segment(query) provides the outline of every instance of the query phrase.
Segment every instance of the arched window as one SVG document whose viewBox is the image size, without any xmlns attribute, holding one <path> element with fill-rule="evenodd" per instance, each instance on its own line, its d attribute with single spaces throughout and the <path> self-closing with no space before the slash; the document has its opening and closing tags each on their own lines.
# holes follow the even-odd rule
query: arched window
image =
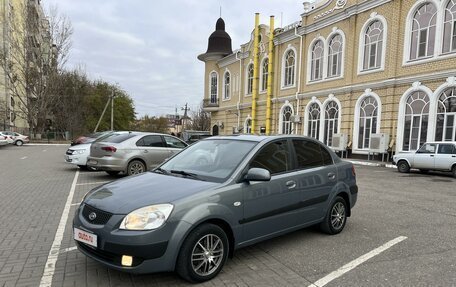
<svg viewBox="0 0 456 287">
<path fill-rule="evenodd" d="M 326 105 L 325 109 L 325 113 L 324 134 L 324 143 L 329 146 L 332 146 L 332 142 L 333 136 L 338 130 L 339 110 L 339 106 L 336 101 L 331 101 Z"/>
<path fill-rule="evenodd" d="M 371 134 L 375 134 L 377 131 L 378 109 L 378 103 L 373 96 L 366 96 L 362 101 L 360 105 L 359 112 L 358 144 L 358 149 L 368 149 L 370 141 Z"/>
<path fill-rule="evenodd" d="M 443 41 L 443 53 L 456 52 L 456 0 L 449 0 L 445 8 L 444 15 L 444 25 L 443 30 L 444 28 Z"/>
<path fill-rule="evenodd" d="M 437 10 L 434 4 L 430 3 L 426 3 L 421 5 L 414 14 L 412 21 L 412 28 L 410 52 L 410 60 L 413 60 L 423 58 L 434 55 L 434 49 L 436 34 L 436 26 Z"/>
<path fill-rule="evenodd" d="M 230 77 L 231 79 L 230 74 L 227 70 L 224 75 L 224 99 L 230 99 Z"/>
<path fill-rule="evenodd" d="M 249 64 L 248 66 L 247 73 L 247 94 L 252 94 L 253 90 L 253 79 L 254 69 L 253 64 Z"/>
<path fill-rule="evenodd" d="M 217 74 L 216 72 L 212 72 L 210 75 L 210 102 L 211 104 L 215 104 L 217 103 L 218 85 L 218 79 Z"/>
<path fill-rule="evenodd" d="M 437 105 L 437 119 L 435 141 L 456 141 L 456 87 L 453 87 L 446 90 L 440 94 Z"/>
<path fill-rule="evenodd" d="M 294 113 L 291 105 L 289 104 L 285 104 L 282 108 L 281 110 L 279 126 L 279 133 L 284 134 L 291 134 L 293 130 L 293 125 L 291 117 L 292 117 Z"/>
<path fill-rule="evenodd" d="M 295 60 L 296 62 L 295 56 L 295 52 L 291 49 L 286 52 L 284 60 L 284 79 L 283 86 L 285 87 L 292 86 L 294 85 L 295 67 Z"/>
<path fill-rule="evenodd" d="M 261 90 L 264 91 L 267 89 L 268 73 L 268 67 L 269 63 L 268 58 L 266 58 L 263 60 L 262 67 L 262 75 L 261 86 Z"/>
<path fill-rule="evenodd" d="M 320 113 L 321 115 L 320 107 L 318 103 L 313 103 L 309 106 L 308 113 L 309 113 L 308 118 L 308 136 L 312 137 L 316 139 L 319 139 L 320 121 Z"/>
<path fill-rule="evenodd" d="M 328 55 L 328 77 L 333 77 L 340 76 L 341 74 L 342 59 L 343 45 L 343 39 L 341 35 L 339 34 L 335 34 L 329 41 L 328 48 L 329 46 Z"/>
<path fill-rule="evenodd" d="M 244 133 L 247 134 L 251 134 L 252 129 L 251 124 L 252 120 L 251 122 L 251 118 L 252 117 L 248 116 L 245 121 L 244 124 Z"/>
<path fill-rule="evenodd" d="M 363 59 L 363 70 L 367 70 L 376 69 L 381 67 L 382 60 L 384 56 L 383 54 L 384 28 L 383 23 L 379 20 L 375 20 L 369 25 L 365 31 L 364 36 Z"/>
<path fill-rule="evenodd" d="M 426 93 L 422 91 L 415 91 L 407 97 L 405 110 L 404 131 L 402 150 L 405 151 L 412 151 L 417 150 L 420 146 L 426 142 L 429 118 L 429 103 L 430 99 Z"/>
<path fill-rule="evenodd" d="M 323 62 L 324 48 L 324 44 L 322 40 L 318 40 L 312 47 L 312 49 L 311 54 L 312 52 L 311 61 L 311 76 L 310 81 L 318 80 L 322 79 L 323 71 Z"/>
</svg>

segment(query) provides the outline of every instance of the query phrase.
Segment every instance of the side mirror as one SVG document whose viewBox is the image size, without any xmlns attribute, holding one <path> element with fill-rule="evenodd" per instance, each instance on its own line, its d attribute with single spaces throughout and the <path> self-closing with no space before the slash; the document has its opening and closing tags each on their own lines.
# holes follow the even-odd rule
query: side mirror
<svg viewBox="0 0 456 287">
<path fill-rule="evenodd" d="M 271 177 L 271 175 L 269 171 L 265 169 L 261 168 L 250 168 L 247 173 L 244 177 L 244 180 L 249 181 L 270 181 Z"/>
</svg>

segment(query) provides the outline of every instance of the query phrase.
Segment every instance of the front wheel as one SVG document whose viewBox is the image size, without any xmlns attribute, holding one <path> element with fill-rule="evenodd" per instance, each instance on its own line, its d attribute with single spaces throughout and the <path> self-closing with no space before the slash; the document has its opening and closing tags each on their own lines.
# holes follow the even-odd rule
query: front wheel
<svg viewBox="0 0 456 287">
<path fill-rule="evenodd" d="M 408 163 L 404 160 L 403 160 L 399 162 L 397 166 L 398 171 L 402 173 L 408 173 L 410 171 L 410 167 Z"/>
<path fill-rule="evenodd" d="M 222 269 L 226 261 L 229 250 L 229 244 L 227 236 L 223 229 L 216 225 L 212 224 L 203 224 L 191 232 L 186 239 L 183 244 L 179 254 L 176 266 L 177 273 L 184 279 L 192 283 L 203 282 L 214 278 Z"/>
<path fill-rule="evenodd" d="M 23 141 L 21 140 L 17 140 L 19 141 L 16 141 L 15 145 L 16 143 L 16 146 L 22 146 L 23 145 Z"/>
<path fill-rule="evenodd" d="M 333 235 L 340 233 L 344 228 L 347 218 L 348 209 L 346 201 L 341 196 L 337 196 L 331 205 L 323 222 L 321 223 L 320 227 L 322 231 L 328 234 Z"/>
</svg>

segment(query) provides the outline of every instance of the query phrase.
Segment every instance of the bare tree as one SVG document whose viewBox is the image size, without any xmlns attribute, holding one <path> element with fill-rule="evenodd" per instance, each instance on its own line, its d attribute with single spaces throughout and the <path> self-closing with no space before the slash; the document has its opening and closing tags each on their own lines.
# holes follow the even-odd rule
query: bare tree
<svg viewBox="0 0 456 287">
<path fill-rule="evenodd" d="M 13 111 L 11 120 L 13 123 L 16 117 L 26 121 L 31 133 L 43 130 L 49 111 L 50 103 L 58 98 L 57 94 L 51 93 L 48 85 L 54 83 L 62 66 L 66 60 L 71 43 L 70 39 L 72 32 L 71 24 L 64 16 L 59 16 L 56 10 L 47 18 L 37 0 L 18 2 L 8 8 L 12 10 L 9 14 L 8 33 L 7 37 L 8 43 L 0 53 L 0 60 L 6 76 L 7 84 L 7 89 L 11 97 L 11 106 Z"/>
<path fill-rule="evenodd" d="M 201 104 L 198 108 L 198 110 L 192 112 L 192 118 L 191 129 L 194 130 L 204 131 L 208 131 L 210 130 L 211 120 L 210 113 L 204 111 L 203 109 L 203 105 L 201 102 Z"/>
</svg>

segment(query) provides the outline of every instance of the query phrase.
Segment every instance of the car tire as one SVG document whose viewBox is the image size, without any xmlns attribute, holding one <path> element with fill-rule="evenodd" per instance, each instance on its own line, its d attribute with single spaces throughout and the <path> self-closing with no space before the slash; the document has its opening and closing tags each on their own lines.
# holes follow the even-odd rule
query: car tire
<svg viewBox="0 0 456 287">
<path fill-rule="evenodd" d="M 344 228 L 347 220 L 348 208 L 347 203 L 343 197 L 337 196 L 332 203 L 328 211 L 324 220 L 320 225 L 321 230 L 327 234 L 334 235 L 340 233 Z"/>
<path fill-rule="evenodd" d="M 397 167 L 398 171 L 402 173 L 408 173 L 410 171 L 410 167 L 408 163 L 404 160 L 398 162 Z"/>
<path fill-rule="evenodd" d="M 127 169 L 127 175 L 133 175 L 142 173 L 146 171 L 146 167 L 144 163 L 142 161 L 138 160 L 133 160 L 128 164 Z"/>
<path fill-rule="evenodd" d="M 120 172 L 121 171 L 106 171 L 109 175 L 113 176 L 117 176 Z"/>
<path fill-rule="evenodd" d="M 23 141 L 21 140 L 17 140 L 15 143 L 16 146 L 22 146 L 23 145 Z"/>
<path fill-rule="evenodd" d="M 229 243 L 228 238 L 223 229 L 216 225 L 212 224 L 203 224 L 194 229 L 186 238 L 180 250 L 176 265 L 176 272 L 184 279 L 193 283 L 203 282 L 214 278 L 222 269 L 226 261 L 229 251 Z"/>
<path fill-rule="evenodd" d="M 453 178 L 454 176 L 456 179 L 456 165 L 454 165 L 452 169 Z"/>
</svg>

